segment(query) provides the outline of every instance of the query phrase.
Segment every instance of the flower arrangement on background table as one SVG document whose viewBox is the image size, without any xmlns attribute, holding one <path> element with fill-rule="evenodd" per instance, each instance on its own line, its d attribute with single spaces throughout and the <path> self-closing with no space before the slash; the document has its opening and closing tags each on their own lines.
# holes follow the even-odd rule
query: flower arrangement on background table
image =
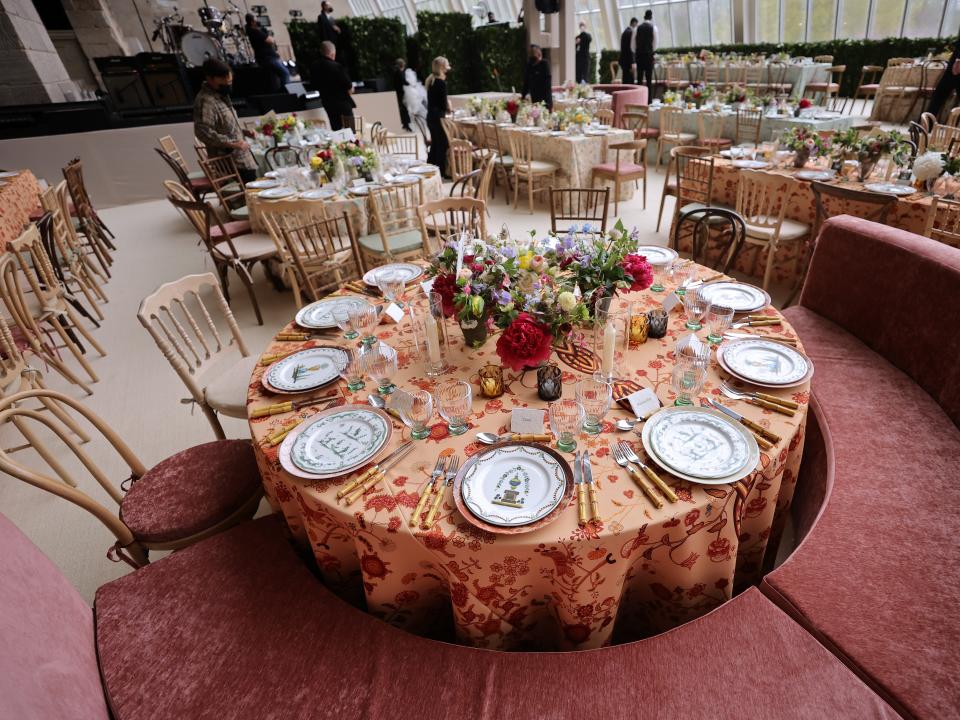
<svg viewBox="0 0 960 720">
<path fill-rule="evenodd" d="M 344 173 L 353 177 L 369 177 L 379 164 L 379 158 L 375 151 L 367 147 L 362 140 L 355 140 L 329 144 L 325 147 L 318 149 L 310 159 L 310 166 L 315 172 L 323 173 L 330 182 Z"/>
<path fill-rule="evenodd" d="M 828 151 L 829 145 L 817 132 L 803 125 L 798 125 L 788 129 L 781 140 L 781 144 L 787 149 L 795 153 L 794 166 L 801 169 L 811 157 L 823 155 Z"/>
<path fill-rule="evenodd" d="M 714 95 L 715 89 L 700 82 L 692 83 L 683 90 L 683 98 L 688 104 L 693 103 L 696 107 L 700 107 L 703 103 Z"/>
<path fill-rule="evenodd" d="M 912 173 L 916 186 L 920 189 L 925 189 L 929 192 L 933 193 L 936 185 L 940 178 L 950 178 L 942 194 L 945 198 L 957 195 L 958 183 L 956 179 L 960 173 L 960 157 L 951 156 L 947 153 L 936 151 L 928 151 L 916 157 L 913 163 Z"/>
<path fill-rule="evenodd" d="M 305 124 L 297 117 L 296 113 L 292 113 L 285 116 L 268 115 L 257 121 L 255 128 L 256 133 L 277 144 L 281 143 L 288 133 L 301 132 L 305 129 Z"/>
</svg>

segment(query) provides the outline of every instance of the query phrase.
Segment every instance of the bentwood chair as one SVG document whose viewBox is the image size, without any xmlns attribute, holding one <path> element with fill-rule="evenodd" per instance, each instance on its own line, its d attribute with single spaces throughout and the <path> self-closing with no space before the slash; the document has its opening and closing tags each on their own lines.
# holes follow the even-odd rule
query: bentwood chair
<svg viewBox="0 0 960 720">
<path fill-rule="evenodd" d="M 643 207 L 646 208 L 647 173 L 646 151 L 647 145 L 647 140 L 634 140 L 626 142 L 614 143 L 608 148 L 615 151 L 615 159 L 614 163 L 606 162 L 593 166 L 591 173 L 591 189 L 598 179 L 614 182 L 614 213 L 618 215 L 618 209 L 620 190 L 622 183 L 636 182 L 642 178 Z"/>
<path fill-rule="evenodd" d="M 303 290 L 299 283 L 294 261 L 287 249 L 283 233 L 285 229 L 300 227 L 318 221 L 327 219 L 324 202 L 300 199 L 292 200 L 288 199 L 280 202 L 262 203 L 259 209 L 259 217 L 274 243 L 277 253 L 281 282 L 292 290 L 297 309 L 303 306 Z"/>
<path fill-rule="evenodd" d="M 675 146 L 688 145 L 696 141 L 696 134 L 683 132 L 683 109 L 674 107 L 660 107 L 660 130 L 656 166 L 659 168 L 664 150 Z"/>
<path fill-rule="evenodd" d="M 693 224 L 692 235 L 693 241 L 691 258 L 694 262 L 727 274 L 732 266 L 744 243 L 746 235 L 746 227 L 744 219 L 732 209 L 718 207 L 695 207 L 679 214 L 675 224 L 673 245 L 678 247 L 680 235 L 687 230 L 686 225 Z M 715 249 L 714 258 L 710 259 L 711 249 Z"/>
<path fill-rule="evenodd" d="M 474 159 L 473 148 L 470 142 L 460 139 L 455 139 L 449 142 L 447 163 L 450 176 L 454 182 L 473 171 L 473 165 Z"/>
<path fill-rule="evenodd" d="M 448 196 L 452 198 L 459 197 L 467 197 L 471 198 L 476 197 L 479 192 L 480 179 L 484 171 L 483 169 L 476 169 L 460 178 L 451 184 Z"/>
<path fill-rule="evenodd" d="M 879 65 L 864 65 L 861 69 L 859 80 L 854 92 L 851 104 L 851 115 L 854 111 L 857 100 L 863 99 L 862 111 L 865 112 L 869 100 L 875 99 L 880 87 L 879 80 L 885 68 Z"/>
<path fill-rule="evenodd" d="M 735 144 L 748 143 L 758 144 L 760 140 L 763 116 L 763 109 L 739 108 L 736 113 L 735 136 Z"/>
<path fill-rule="evenodd" d="M 701 110 L 698 114 L 699 137 L 696 143 L 700 146 L 710 148 L 715 152 L 729 148 L 732 144 L 732 140 L 723 136 L 723 132 L 725 121 L 724 115 L 718 111 Z"/>
<path fill-rule="evenodd" d="M 68 163 L 62 171 L 71 198 L 78 217 L 84 225 L 84 232 L 92 233 L 91 241 L 100 243 L 109 251 L 117 250 L 112 241 L 115 237 L 97 213 L 86 188 L 82 170 L 82 164 L 79 158 L 75 158 Z"/>
<path fill-rule="evenodd" d="M 234 317 L 214 275 L 210 272 L 188 276 L 162 285 L 140 303 L 136 317 L 153 339 L 164 357 L 184 383 L 192 399 L 203 412 L 218 439 L 226 437 L 217 414 L 240 419 L 247 418 L 246 400 L 250 379 L 258 359 L 249 353 Z M 217 327 L 218 323 L 227 327 L 226 343 Z"/>
<path fill-rule="evenodd" d="M 203 444 L 180 452 L 148 469 L 106 422 L 74 398 L 48 389 L 31 389 L 0 400 L 0 428 L 12 423 L 21 428 L 34 425 L 45 430 L 44 436 L 65 447 L 54 453 L 34 435 L 41 457 L 52 458 L 72 455 L 86 471 L 77 477 L 58 462 L 48 463 L 45 471 L 39 471 L 17 462 L 4 450 L 0 450 L 0 471 L 75 504 L 101 521 L 116 538 L 107 555 L 114 561 L 123 559 L 136 569 L 148 564 L 148 550 L 177 550 L 252 518 L 262 496 L 262 486 L 252 446 L 249 440 L 224 440 Z M 106 468 L 99 466 L 56 418 L 26 407 L 26 402 L 35 398 L 44 403 L 53 402 L 70 408 L 88 423 L 99 437 L 106 441 L 130 472 L 122 483 L 111 481 Z M 117 508 L 111 509 L 80 488 L 82 483 L 88 485 L 92 477 Z"/>
<path fill-rule="evenodd" d="M 425 202 L 418 209 L 418 213 L 423 241 L 423 256 L 430 257 L 441 251 L 446 241 L 458 239 L 464 232 L 471 238 L 486 238 L 486 205 L 483 201 L 472 198 L 444 198 L 439 200 Z"/>
<path fill-rule="evenodd" d="M 41 327 L 52 329 L 82 367 L 92 382 L 98 382 L 98 377 L 87 360 L 79 335 L 104 358 L 107 353 L 76 316 L 72 304 L 67 301 L 64 289 L 57 278 L 42 241 L 38 228 L 32 225 L 18 239 L 7 242 L 7 256 L 0 262 L 10 261 L 10 265 L 4 265 L 3 280 L 5 286 L 4 303 L 14 322 L 30 340 L 33 351 L 49 362 L 49 354 L 42 351 Z"/>
<path fill-rule="evenodd" d="M 578 188 L 559 188 L 549 187 L 551 222 L 551 233 L 562 234 L 570 231 L 570 222 L 580 227 L 588 223 L 594 233 L 606 234 L 609 205 L 609 188 L 590 189 Z"/>
<path fill-rule="evenodd" d="M 423 204 L 423 193 L 422 180 L 412 184 L 387 186 L 372 191 L 369 196 L 370 232 L 357 238 L 363 270 L 395 261 L 421 258 L 424 245 L 417 209 Z"/>
<path fill-rule="evenodd" d="M 531 133 L 519 131 L 512 131 L 509 135 L 512 156 L 514 164 L 514 173 L 513 177 L 514 185 L 514 210 L 518 205 L 520 183 L 526 183 L 527 189 L 528 207 L 531 215 L 534 211 L 533 198 L 535 193 L 546 191 L 547 187 L 554 184 L 555 176 L 559 169 L 559 165 L 553 162 L 534 159 Z M 539 187 L 535 187 L 538 180 L 548 185 Z"/>
<path fill-rule="evenodd" d="M 311 301 L 319 300 L 331 291 L 338 289 L 347 282 L 360 279 L 362 275 L 360 256 L 352 224 L 346 212 L 340 216 L 314 220 L 303 225 L 283 227 L 281 230 L 286 250 L 292 261 L 298 285 Z"/>
<path fill-rule="evenodd" d="M 952 127 L 956 127 L 960 126 L 960 107 L 955 107 L 950 110 L 947 117 L 946 124 Z"/>
<path fill-rule="evenodd" d="M 496 154 L 495 162 L 493 166 L 494 178 L 494 184 L 491 188 L 491 198 L 493 194 L 493 189 L 498 179 L 502 179 L 505 187 L 505 202 L 509 205 L 512 188 L 512 178 L 514 161 L 509 152 L 509 143 L 504 143 L 496 123 L 490 122 L 482 122 L 480 126 L 484 144 Z"/>
<path fill-rule="evenodd" d="M 54 212 L 46 212 L 37 220 L 36 225 L 40 234 L 42 246 L 51 268 L 55 279 L 62 291 L 64 301 L 69 304 L 81 315 L 98 328 L 104 317 L 99 307 L 92 287 L 87 281 L 83 268 L 80 264 L 80 256 L 65 243 L 61 217 L 58 210 Z"/>
<path fill-rule="evenodd" d="M 301 149 L 286 145 L 278 145 L 267 150 L 265 154 L 265 161 L 268 167 L 272 170 L 276 170 L 280 168 L 295 167 L 300 166 L 302 162 Z"/>
<path fill-rule="evenodd" d="M 765 291 L 769 287 L 776 261 L 776 255 L 782 243 L 796 243 L 810 234 L 811 226 L 786 218 L 786 212 L 800 183 L 793 178 L 778 174 L 761 171 L 741 170 L 739 179 L 736 210 L 746 223 L 745 243 L 766 249 L 767 255 L 762 286 Z"/>
<path fill-rule="evenodd" d="M 923 234 L 927 237 L 960 249 L 960 201 L 945 199 L 934 195 L 928 211 Z"/>
<path fill-rule="evenodd" d="M 249 232 L 249 225 L 244 223 L 224 223 L 207 202 L 190 199 L 188 191 L 171 181 L 166 181 L 165 185 L 170 193 L 167 199 L 175 207 L 183 212 L 194 227 L 216 267 L 225 297 L 229 300 L 229 270 L 233 269 L 240 278 L 249 296 L 259 325 L 263 324 L 262 315 L 253 285 L 252 272 L 257 263 L 265 263 L 277 256 L 277 252 L 272 239 L 265 234 Z"/>
<path fill-rule="evenodd" d="M 246 203 L 244 185 L 232 156 L 227 155 L 198 160 L 211 184 L 213 192 L 217 195 L 222 210 L 233 220 L 249 220 L 249 209 Z"/>
</svg>

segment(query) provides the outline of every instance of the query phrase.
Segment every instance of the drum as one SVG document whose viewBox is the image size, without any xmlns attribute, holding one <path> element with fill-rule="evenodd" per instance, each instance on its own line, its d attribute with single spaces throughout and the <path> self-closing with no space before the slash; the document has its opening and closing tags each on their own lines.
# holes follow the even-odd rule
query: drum
<svg viewBox="0 0 960 720">
<path fill-rule="evenodd" d="M 223 59 L 223 49 L 221 43 L 209 34 L 195 31 L 190 31 L 181 37 L 180 50 L 187 63 L 194 66 L 200 66 L 209 58 Z"/>
<path fill-rule="evenodd" d="M 206 6 L 198 9 L 198 13 L 202 24 L 210 31 L 221 30 L 224 23 L 224 19 L 222 13 L 216 8 Z"/>
</svg>

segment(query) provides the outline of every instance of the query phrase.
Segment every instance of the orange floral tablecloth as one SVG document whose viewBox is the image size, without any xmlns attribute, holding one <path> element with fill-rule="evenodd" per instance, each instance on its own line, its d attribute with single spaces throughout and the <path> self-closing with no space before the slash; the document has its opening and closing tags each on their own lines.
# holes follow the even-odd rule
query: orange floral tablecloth
<svg viewBox="0 0 960 720">
<path fill-rule="evenodd" d="M 919 192 L 905 198 L 898 198 L 888 218 L 888 225 L 919 234 L 923 233 L 931 201 L 929 196 Z M 783 242 L 777 250 L 776 261 L 773 272 L 773 283 L 784 283 L 791 288 L 799 280 L 803 272 L 802 263 L 806 239 L 796 242 Z M 736 207 L 738 185 L 740 169 L 733 167 L 728 159 L 716 158 L 714 166 L 714 173 L 711 197 L 715 204 Z M 798 180 L 799 185 L 792 194 L 787 192 L 787 183 L 782 188 L 783 201 L 787 203 L 786 217 L 806 224 L 813 228 L 816 216 L 815 198 L 808 181 Z M 734 265 L 734 269 L 759 279 L 763 277 L 768 249 L 758 246 L 744 245 Z M 691 233 L 685 232 L 679 239 L 680 250 L 688 253 L 692 251 Z M 788 177 L 796 172 L 791 168 L 773 170 Z M 845 185 L 855 189 L 863 188 L 859 183 L 850 182 Z M 674 230 L 672 226 L 669 234 L 672 239 Z"/>
<path fill-rule="evenodd" d="M 580 438 L 579 448 L 590 448 L 603 521 L 579 528 L 575 501 L 553 523 L 529 533 L 497 536 L 472 525 L 457 511 L 448 490 L 437 522 L 432 530 L 410 529 L 407 524 L 438 453 L 472 455 L 485 448 L 474 440 L 476 431 L 507 432 L 513 407 L 545 407 L 535 393 L 535 374 L 505 371 L 508 390 L 502 397 L 490 400 L 479 397 L 476 370 L 487 361 L 498 362 L 492 336 L 480 350 L 465 349 L 459 328 L 450 324 L 452 375 L 473 380 L 474 398 L 470 431 L 454 438 L 436 415 L 429 438 L 388 473 L 388 478 L 351 507 L 336 503 L 335 496 L 345 479 L 307 481 L 293 477 L 279 466 L 276 447 L 265 447 L 264 438 L 291 419 L 291 414 L 249 421 L 268 499 L 285 517 L 296 538 L 310 546 L 326 583 L 340 595 L 361 602 L 374 616 L 415 633 L 432 634 L 451 617 L 459 640 L 470 645 L 502 649 L 585 649 L 609 644 L 616 625 L 618 637 L 637 637 L 663 631 L 708 612 L 730 598 L 735 590 L 758 580 L 765 553 L 776 552 L 780 523 L 790 502 L 802 452 L 808 385 L 784 391 L 802 406 L 792 419 L 740 402 L 728 401 L 739 411 L 783 437 L 772 450 L 762 452 L 759 468 L 744 480 L 731 485 L 699 486 L 661 474 L 679 495 L 679 501 L 656 510 L 611 457 L 609 443 L 628 438 L 640 449 L 637 435 L 617 432 L 610 422 L 626 415 L 614 406 L 598 439 Z M 674 402 L 669 379 L 675 342 L 682 332 L 684 318 L 674 310 L 667 337 L 640 345 L 628 353 L 629 381 L 654 390 L 665 405 Z M 379 327 L 378 337 L 398 350 L 401 369 L 395 381 L 400 388 L 433 388 L 412 348 L 407 321 Z M 258 366 L 250 380 L 248 411 L 277 401 L 259 383 L 264 367 Z M 565 396 L 570 396 L 582 373 L 570 366 L 569 348 L 560 354 Z M 658 306 L 663 296 L 646 291 L 625 296 L 643 309 Z M 714 366 L 700 399 L 718 395 L 719 373 Z M 396 420 L 389 450 L 409 439 L 409 431 Z M 347 402 L 364 403 L 371 386 L 353 395 L 340 383 Z M 293 351 L 296 343 L 273 342 L 265 352 Z M 758 335 L 770 330 L 793 336 L 786 322 L 781 328 L 758 328 Z M 344 344 L 338 334 L 317 344 Z M 296 413 L 307 418 L 317 411 L 311 406 Z"/>
<path fill-rule="evenodd" d="M 30 220 L 30 215 L 39 206 L 39 187 L 36 179 L 30 170 L 23 170 L 13 177 L 0 178 L 0 243 L 5 247 L 6 243 L 19 237 Z"/>
</svg>

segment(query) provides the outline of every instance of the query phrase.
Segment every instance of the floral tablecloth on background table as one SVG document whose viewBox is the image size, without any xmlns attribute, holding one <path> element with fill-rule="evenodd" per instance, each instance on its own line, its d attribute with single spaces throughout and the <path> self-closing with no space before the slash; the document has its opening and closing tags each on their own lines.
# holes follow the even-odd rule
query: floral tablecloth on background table
<svg viewBox="0 0 960 720">
<path fill-rule="evenodd" d="M 282 512 L 295 536 L 311 548 L 326 584 L 346 598 L 363 597 L 368 612 L 411 632 L 430 633 L 451 614 L 459 640 L 470 645 L 503 649 L 583 649 L 609 644 L 615 627 L 625 638 L 658 633 L 704 614 L 730 598 L 735 588 L 757 581 L 766 551 L 775 552 L 781 522 L 790 503 L 801 457 L 809 385 L 786 391 L 802 408 L 791 418 L 735 401 L 734 407 L 783 438 L 771 451 L 762 451 L 759 468 L 740 483 L 716 486 L 695 485 L 661 473 L 680 498 L 656 510 L 611 457 L 609 444 L 628 438 L 640 449 L 636 434 L 616 432 L 611 423 L 624 413 L 614 406 L 598 438 L 581 437 L 579 447 L 590 449 L 603 520 L 579 527 L 575 502 L 550 524 L 523 534 L 493 534 L 474 526 L 457 511 L 448 489 L 437 522 L 430 531 L 407 526 L 438 454 L 471 456 L 488 447 L 475 441 L 476 431 L 506 432 L 512 408 L 546 406 L 536 396 L 535 372 L 515 373 L 505 369 L 506 394 L 493 400 L 479 397 L 477 371 L 485 362 L 498 362 L 492 337 L 478 350 L 465 348 L 458 328 L 450 324 L 452 376 L 471 380 L 475 390 L 469 433 L 453 438 L 437 415 L 431 423 L 431 433 L 372 490 L 351 507 L 337 502 L 336 493 L 347 478 L 307 482 L 285 472 L 265 438 L 296 415 L 308 418 L 316 408 L 249 421 L 266 492 L 274 508 Z M 674 401 L 669 379 L 674 345 L 685 320 L 674 311 L 667 337 L 632 348 L 626 363 L 633 388 L 651 387 L 665 405 Z M 400 370 L 394 381 L 401 388 L 434 388 L 414 350 L 406 318 L 400 325 L 380 325 L 377 336 L 398 350 Z M 564 396 L 569 396 L 596 356 L 570 343 L 554 352 L 563 373 Z M 248 411 L 278 401 L 261 386 L 262 366 L 256 367 L 249 386 Z M 646 291 L 623 296 L 644 309 L 659 306 L 664 295 Z M 721 377 L 714 363 L 701 397 L 718 396 Z M 409 439 L 409 429 L 394 420 L 394 435 L 384 453 Z M 364 403 L 371 386 L 354 395 L 339 383 L 348 403 Z M 297 345 L 274 341 L 266 353 L 289 352 Z M 771 330 L 792 337 L 786 322 L 781 328 L 757 328 L 759 335 Z M 313 343 L 343 345 L 346 341 L 335 335 Z"/>
<path fill-rule="evenodd" d="M 39 186 L 35 177 L 29 169 L 18 172 L 16 176 L 0 178 L 0 242 L 4 246 L 10 241 L 19 237 L 30 220 L 31 213 L 36 210 L 39 205 Z"/>
</svg>

